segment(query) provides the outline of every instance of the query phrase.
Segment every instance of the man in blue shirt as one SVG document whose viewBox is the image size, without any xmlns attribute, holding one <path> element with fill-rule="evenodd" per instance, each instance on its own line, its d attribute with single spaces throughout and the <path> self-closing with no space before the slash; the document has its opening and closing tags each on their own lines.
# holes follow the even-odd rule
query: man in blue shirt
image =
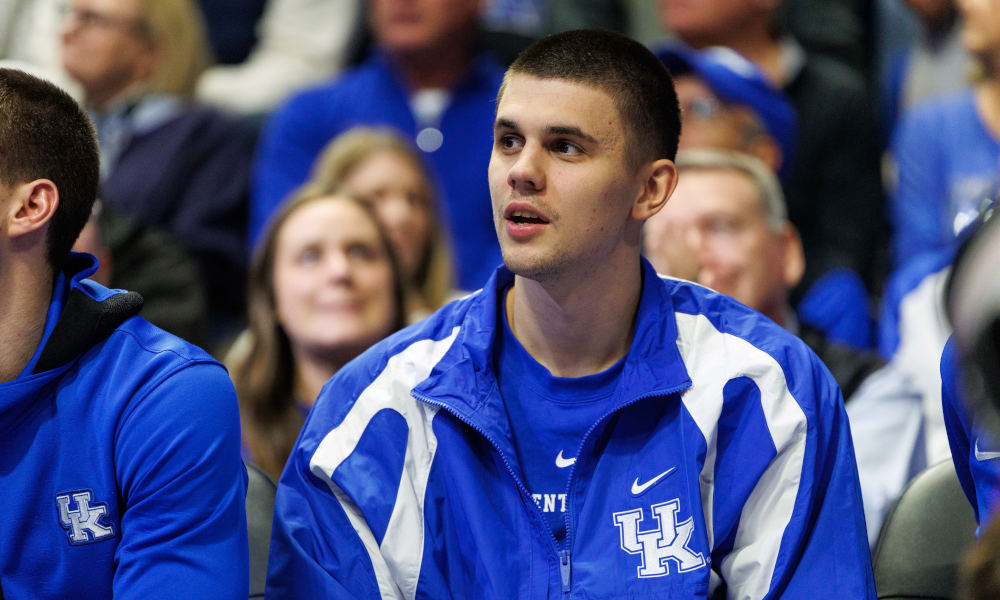
<svg viewBox="0 0 1000 600">
<path fill-rule="evenodd" d="M 4 518 L 0 525 L 0 598 L 40 598 L 246 598 L 248 594 L 248 540 L 244 503 L 248 478 L 239 456 L 240 431 L 236 396 L 224 368 L 200 350 L 136 317 L 143 300 L 136 294 L 105 288 L 87 279 L 98 269 L 91 255 L 69 252 L 91 213 L 99 178 L 99 157 L 93 125 L 69 96 L 49 84 L 17 71 L 0 68 L 0 487 L 4 492 Z"/>
<path fill-rule="evenodd" d="M 502 259 L 492 227 L 489 191 L 484 173 L 488 162 L 495 96 L 503 75 L 503 67 L 489 56 L 474 54 L 473 39 L 480 3 L 474 0 L 437 0 L 417 3 L 377 0 L 371 3 L 371 23 L 377 46 L 371 58 L 336 81 L 295 96 L 273 116 L 263 134 L 254 181 L 250 215 L 250 240 L 255 243 L 276 206 L 309 176 L 314 161 L 328 142 L 351 127 L 362 125 L 389 125 L 415 141 L 433 170 L 452 239 L 457 270 L 455 283 L 462 289 L 475 290 L 482 286 Z"/>
<path fill-rule="evenodd" d="M 660 278 L 639 254 L 643 222 L 663 207 L 677 183 L 676 154 L 681 119 L 670 75 L 654 55 L 638 43 L 609 31 L 574 31 L 544 38 L 522 53 L 508 72 L 498 98 L 489 176 L 497 232 L 505 261 L 482 290 L 380 343 L 338 372 L 317 399 L 279 483 L 268 575 L 269 598 L 708 598 L 725 586 L 730 598 L 875 598 L 857 473 L 843 401 L 833 378 L 806 346 L 760 314 L 695 284 Z"/>
</svg>

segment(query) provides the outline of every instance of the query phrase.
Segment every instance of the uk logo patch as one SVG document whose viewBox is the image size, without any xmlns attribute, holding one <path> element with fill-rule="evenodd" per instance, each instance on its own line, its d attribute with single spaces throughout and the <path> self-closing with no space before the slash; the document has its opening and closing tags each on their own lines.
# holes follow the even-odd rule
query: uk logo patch
<svg viewBox="0 0 1000 600">
<path fill-rule="evenodd" d="M 692 551 L 688 546 L 694 530 L 694 525 L 692 516 L 680 523 L 676 522 L 679 508 L 679 500 L 675 499 L 670 501 L 652 505 L 651 510 L 652 515 L 657 524 L 656 528 L 644 531 L 640 530 L 639 525 L 643 520 L 643 508 L 613 513 L 614 524 L 619 529 L 622 549 L 629 554 L 640 555 L 641 563 L 637 570 L 639 578 L 661 577 L 670 574 L 669 563 L 673 562 L 680 573 L 691 571 L 705 566 L 706 562 L 702 554 Z"/>
<path fill-rule="evenodd" d="M 71 546 L 93 543 L 114 537 L 115 533 L 113 524 L 100 522 L 103 516 L 107 515 L 108 509 L 106 503 L 93 503 L 93 492 L 89 490 L 81 490 L 58 495 L 55 498 L 60 525 L 66 530 Z"/>
</svg>

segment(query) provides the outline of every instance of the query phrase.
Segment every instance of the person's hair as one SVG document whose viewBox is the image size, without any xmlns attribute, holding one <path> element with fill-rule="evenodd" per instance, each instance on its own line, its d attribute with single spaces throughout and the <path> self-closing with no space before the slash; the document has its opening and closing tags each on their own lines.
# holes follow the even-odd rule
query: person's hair
<svg viewBox="0 0 1000 600">
<path fill-rule="evenodd" d="M 55 85 L 18 70 L 0 68 L 0 184 L 10 187 L 40 179 L 51 180 L 58 191 L 58 204 L 48 224 L 46 251 L 48 261 L 55 270 L 60 269 L 74 243 L 89 219 L 99 186 L 100 158 L 94 126 L 75 100 Z"/>
<path fill-rule="evenodd" d="M 392 152 L 409 162 L 420 173 L 421 189 L 428 215 L 429 229 L 423 252 L 423 259 L 409 284 L 412 290 L 407 291 L 419 297 L 420 308 L 432 311 L 436 310 L 445 304 L 453 288 L 453 269 L 449 241 L 439 219 L 435 191 L 427 168 L 418 151 L 398 134 L 389 128 L 356 127 L 342 134 L 329 143 L 315 163 L 311 184 L 330 192 L 340 190 L 357 167 L 370 157 L 383 152 Z"/>
<path fill-rule="evenodd" d="M 200 10 L 192 0 L 138 0 L 140 15 L 140 31 L 158 51 L 160 55 L 157 69 L 146 89 L 151 93 L 173 95 L 188 98 L 192 96 L 198 80 L 211 61 L 211 52 L 207 38 L 205 26 Z"/>
<path fill-rule="evenodd" d="M 775 231 L 780 231 L 788 221 L 787 209 L 780 182 L 771 169 L 759 160 L 748 155 L 734 151 L 714 149 L 687 149 L 679 152 L 677 156 L 676 165 L 679 173 L 694 170 L 734 171 L 745 175 L 751 179 L 757 190 L 762 211 L 769 226 Z"/>
<path fill-rule="evenodd" d="M 315 202 L 332 200 L 348 202 L 360 208 L 377 228 L 380 243 L 390 264 L 392 273 L 395 314 L 389 333 L 394 333 L 405 325 L 403 286 L 396 258 L 388 238 L 369 204 L 344 193 L 332 194 L 320 188 L 307 186 L 298 191 L 281 206 L 270 223 L 253 256 L 248 279 L 248 311 L 249 323 L 247 348 L 227 360 L 239 401 L 244 438 L 256 463 L 267 472 L 278 478 L 287 460 L 304 421 L 293 398 L 294 360 L 290 339 L 278 321 L 274 290 L 274 271 L 277 241 L 281 230 L 290 216 L 303 207 Z"/>
<path fill-rule="evenodd" d="M 655 160 L 675 158 L 681 129 L 681 118 L 679 104 L 671 75 L 661 61 L 643 45 L 620 34 L 602 30 L 575 30 L 548 36 L 534 43 L 521 53 L 508 69 L 498 93 L 497 107 L 512 76 L 526 75 L 544 79 L 558 79 L 592 86 L 607 92 L 614 100 L 624 127 L 627 166 L 633 170 Z"/>
</svg>

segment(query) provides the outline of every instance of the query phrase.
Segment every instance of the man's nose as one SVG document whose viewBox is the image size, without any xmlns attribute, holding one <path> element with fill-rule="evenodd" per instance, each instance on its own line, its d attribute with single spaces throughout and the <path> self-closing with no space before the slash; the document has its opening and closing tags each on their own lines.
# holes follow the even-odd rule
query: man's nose
<svg viewBox="0 0 1000 600">
<path fill-rule="evenodd" d="M 518 155 L 517 159 L 510 169 L 508 175 L 508 183 L 515 191 L 525 194 L 535 194 L 545 188 L 545 177 L 543 165 L 543 150 L 540 145 L 528 142 Z"/>
</svg>

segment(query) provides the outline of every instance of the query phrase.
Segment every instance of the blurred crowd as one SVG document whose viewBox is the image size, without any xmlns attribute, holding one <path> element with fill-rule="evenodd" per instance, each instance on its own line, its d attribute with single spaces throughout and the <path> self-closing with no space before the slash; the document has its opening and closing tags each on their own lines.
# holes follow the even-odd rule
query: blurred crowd
<svg viewBox="0 0 1000 600">
<path fill-rule="evenodd" d="M 678 188 L 666 208 L 644 227 L 644 254 L 660 273 L 700 283 L 744 302 L 802 338 L 825 362 L 841 386 L 851 421 L 871 541 L 890 505 L 917 472 L 951 455 L 942 412 L 940 361 L 950 331 L 941 293 L 964 230 L 996 195 L 1000 168 L 1000 2 L 991 0 L 81 0 L 8 0 L 0 5 L 0 66 L 15 66 L 52 80 L 72 93 L 91 114 L 101 146 L 101 202 L 75 248 L 99 257 L 101 283 L 142 293 L 146 319 L 226 359 L 242 408 L 244 455 L 278 477 L 310 408 L 325 382 L 342 366 L 383 338 L 485 283 L 501 262 L 487 180 L 496 96 L 507 64 L 529 43 L 549 33 L 587 27 L 615 29 L 647 42 L 674 75 L 683 116 Z"/>
</svg>

